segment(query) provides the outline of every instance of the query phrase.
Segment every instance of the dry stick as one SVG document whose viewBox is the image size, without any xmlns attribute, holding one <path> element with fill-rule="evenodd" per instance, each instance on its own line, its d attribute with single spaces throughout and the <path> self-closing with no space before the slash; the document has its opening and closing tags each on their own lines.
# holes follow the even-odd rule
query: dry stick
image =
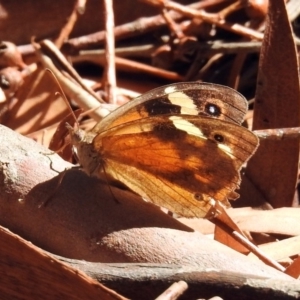
<svg viewBox="0 0 300 300">
<path fill-rule="evenodd" d="M 134 57 L 147 58 L 151 57 L 151 55 L 157 48 L 158 47 L 152 44 L 144 44 L 142 45 L 135 45 L 127 47 L 119 47 L 115 48 L 115 54 L 120 57 Z M 92 50 L 83 50 L 79 51 L 78 55 L 74 55 L 70 56 L 70 58 L 73 62 L 82 61 L 86 58 L 89 59 L 89 56 L 99 56 L 104 57 L 105 55 L 105 50 L 103 49 L 94 49 Z"/>
<path fill-rule="evenodd" d="M 76 22 L 79 14 L 82 14 L 82 8 L 85 7 L 85 2 L 84 4 L 82 0 L 77 0 L 75 4 L 72 12 L 70 16 L 67 21 L 67 22 L 61 30 L 59 35 L 55 41 L 55 45 L 60 49 L 63 44 L 68 38 L 70 34 L 73 29 Z"/>
<path fill-rule="evenodd" d="M 114 35 L 116 40 L 125 39 L 125 38 L 137 36 L 144 33 L 155 30 L 162 27 L 166 25 L 166 20 L 160 15 L 150 17 L 144 17 L 132 22 L 121 25 L 114 28 Z M 94 44 L 98 44 L 103 42 L 105 38 L 105 31 L 101 31 L 95 33 L 84 36 L 77 38 L 70 39 L 67 43 L 73 50 L 77 50 L 82 49 Z M 192 4 L 187 7 L 198 9 L 202 9 L 206 7 L 211 5 L 210 1 L 203 1 Z M 169 13 L 173 20 L 179 20 L 184 17 L 180 14 L 171 10 Z M 225 0 L 214 0 L 214 5 L 222 2 Z"/>
<path fill-rule="evenodd" d="M 178 73 L 170 71 L 168 71 L 158 68 L 145 64 L 130 60 L 123 58 L 116 57 L 116 61 L 118 68 L 125 70 L 138 71 L 144 72 L 159 77 L 167 79 L 171 81 L 182 81 L 183 77 L 178 74 Z"/>
<path fill-rule="evenodd" d="M 232 88 L 238 90 L 239 85 L 240 81 L 241 73 L 242 68 L 247 57 L 247 53 L 239 53 L 234 59 L 229 75 L 227 81 L 227 85 Z"/>
<path fill-rule="evenodd" d="M 241 72 L 242 68 L 247 57 L 247 53 L 238 53 L 235 58 L 228 78 L 227 85 L 237 90 L 240 82 Z M 264 22 L 263 20 L 258 20 L 254 19 L 250 21 L 249 26 L 250 27 L 254 29 L 259 30 L 259 29 Z M 243 38 L 241 39 L 243 40 L 247 40 L 249 39 Z"/>
<path fill-rule="evenodd" d="M 188 266 L 164 265 L 139 263 L 119 264 L 105 264 L 85 262 L 78 260 L 73 260 L 59 257 L 63 262 L 67 262 L 72 266 L 81 270 L 93 278 L 97 278 L 101 283 L 112 289 L 116 289 L 121 293 L 132 299 L 143 299 L 141 295 L 148 295 L 150 288 L 152 293 L 159 294 L 163 287 L 170 282 L 176 282 L 182 280 L 188 282 L 189 288 L 184 294 L 185 299 L 199 299 L 202 295 L 206 295 L 206 299 L 216 294 L 216 288 L 219 295 L 224 295 L 224 299 L 263 299 L 274 300 L 299 299 L 299 281 L 291 279 L 282 279 L 260 275 L 254 275 L 245 271 L 237 272 L 216 269 L 198 265 Z"/>
<path fill-rule="evenodd" d="M 237 240 L 247 248 L 254 254 L 264 262 L 268 265 L 273 267 L 279 270 L 280 271 L 285 272 L 285 268 L 277 262 L 274 260 L 265 255 L 260 249 L 248 240 L 238 232 L 237 231 L 233 231 L 232 234 L 235 238 Z"/>
<path fill-rule="evenodd" d="M 195 45 L 195 49 L 201 53 L 202 57 L 210 56 L 215 53 L 231 54 L 240 53 L 252 53 L 259 52 L 261 46 L 261 42 L 247 41 L 249 42 L 224 42 L 219 40 L 212 42 L 204 42 L 200 44 Z M 115 49 L 115 52 L 118 57 L 129 57 L 133 56 L 144 57 L 149 58 L 152 52 L 153 52 L 158 48 L 151 44 L 145 44 L 143 45 L 138 45 L 127 47 L 119 47 Z M 72 61 L 82 61 L 89 58 L 89 56 L 105 56 L 105 49 L 97 49 L 95 50 L 81 50 L 78 55 L 71 56 Z"/>
<path fill-rule="evenodd" d="M 261 47 L 261 42 L 250 41 L 236 42 L 231 42 L 215 41 L 213 42 L 209 42 L 199 45 L 198 44 L 197 50 L 199 50 L 206 55 L 214 53 L 232 54 L 239 53 L 250 53 L 259 52 Z"/>
<path fill-rule="evenodd" d="M 104 71 L 105 77 L 105 81 L 104 88 L 106 92 L 107 102 L 112 104 L 116 104 L 117 99 L 116 98 L 116 80 L 115 59 L 115 55 L 114 50 L 115 52 L 114 31 L 114 16 L 112 0 L 104 0 L 105 12 L 105 17 L 106 35 L 105 39 L 106 41 L 106 54 L 105 73 Z"/>
<path fill-rule="evenodd" d="M 219 12 L 218 11 L 218 16 L 222 19 L 224 19 L 230 14 L 237 10 L 242 8 L 243 6 L 243 5 L 242 1 L 238 0 L 237 1 L 231 4 Z M 246 5 L 246 4 L 247 3 L 243 4 Z"/>
<path fill-rule="evenodd" d="M 53 72 L 63 88 L 64 92 L 78 104 L 78 106 L 87 110 L 96 107 L 100 107 L 98 110 L 91 113 L 91 117 L 95 120 L 98 121 L 108 114 L 113 108 L 109 107 L 113 105 L 104 103 L 100 104 L 97 99 L 72 80 L 65 76 L 62 71 L 58 69 L 49 56 L 48 56 L 37 48 L 37 54 L 44 67 L 49 69 Z"/>
<path fill-rule="evenodd" d="M 218 53 L 214 55 L 205 63 L 205 65 L 198 71 L 197 78 L 199 79 L 203 78 L 206 72 L 210 69 L 213 64 L 221 58 L 223 57 L 223 55 L 222 53 Z"/>
<path fill-rule="evenodd" d="M 154 300 L 175 300 L 187 290 L 188 286 L 186 282 L 184 281 L 180 281 L 175 283 L 174 283 L 165 291 L 159 296 Z"/>
<path fill-rule="evenodd" d="M 220 219 L 219 220 L 218 215 L 213 218 L 208 219 L 217 226 L 221 228 L 230 235 L 232 236 L 240 243 L 254 254 L 266 264 L 280 271 L 284 272 L 285 270 L 286 269 L 277 262 L 263 253 L 259 248 L 252 243 L 240 233 L 232 229 Z"/>
<path fill-rule="evenodd" d="M 254 130 L 253 133 L 254 133 L 261 139 L 274 140 L 278 140 L 291 139 L 300 138 L 300 127 L 293 127 L 289 128 L 271 129 L 258 130 Z"/>
<path fill-rule="evenodd" d="M 195 73 L 199 72 L 199 67 L 202 63 L 203 57 L 209 57 L 216 53 L 230 54 L 235 53 L 249 53 L 258 52 L 261 46 L 261 42 L 240 42 L 224 43 L 221 41 L 212 42 L 208 42 L 199 44 L 195 47 L 199 54 L 199 63 L 197 63 L 197 57 L 194 61 L 188 74 L 183 78 L 177 73 L 160 69 L 146 65 L 142 63 L 132 61 L 121 57 L 139 56 L 144 57 L 150 57 L 150 54 L 157 48 L 153 45 L 149 44 L 137 46 L 118 48 L 115 50 L 117 57 L 115 57 L 117 69 L 129 71 L 141 71 L 146 73 L 153 74 L 159 77 L 168 79 L 172 81 L 176 81 L 189 80 L 194 77 Z M 69 57 L 73 63 L 89 61 L 104 66 L 104 60 L 105 50 L 101 49 L 96 50 L 81 50 L 78 55 Z M 208 64 L 208 66 L 202 68 L 200 72 L 201 73 L 205 72 L 215 61 L 213 58 Z"/>
<path fill-rule="evenodd" d="M 164 9 L 162 9 L 162 14 L 166 22 L 169 27 L 170 31 L 175 35 L 177 39 L 181 39 L 185 36 L 184 35 L 180 27 L 180 26 L 177 25 L 168 12 L 168 10 Z"/>
<path fill-rule="evenodd" d="M 259 52 L 261 46 L 261 42 L 253 41 L 228 42 L 224 42 L 220 40 L 218 40 L 211 42 L 209 41 L 198 44 L 196 50 L 201 52 L 202 57 L 210 56 L 215 53 L 231 54 L 240 53 L 250 53 Z M 115 49 L 115 54 L 121 57 L 128 57 L 132 56 L 139 57 L 144 57 L 149 58 L 154 51 L 158 48 L 152 44 L 145 44 L 143 45 L 138 45 L 127 47 L 119 47 Z M 84 57 L 80 60 L 79 56 L 90 55 L 105 55 L 105 49 L 95 49 L 93 50 L 81 50 L 78 55 L 72 55 L 71 58 L 73 60 L 83 61 Z M 24 56 L 30 55 L 34 52 L 34 48 L 30 45 L 22 45 L 17 47 L 20 53 Z M 300 48 L 300 40 L 295 38 L 295 44 Z"/>
<path fill-rule="evenodd" d="M 246 238 L 241 230 L 234 221 L 230 218 L 225 209 L 218 201 L 212 201 L 212 206 L 210 211 L 208 212 L 207 219 L 213 223 L 224 231 L 249 250 L 265 263 L 270 266 L 280 271 L 284 272 L 286 270 L 282 266 L 273 259 L 264 254 L 261 249 L 260 249 Z"/>
<path fill-rule="evenodd" d="M 168 71 L 158 68 L 142 63 L 123 58 L 117 57 L 115 57 L 115 59 L 116 65 L 119 70 L 138 73 L 136 72 L 142 72 L 150 75 L 154 75 L 161 78 L 167 79 L 171 81 L 182 81 L 183 77 L 178 74 L 178 73 L 170 71 Z M 97 57 L 94 56 L 91 60 L 92 61 L 104 67 L 105 63 L 104 57 L 99 56 Z"/>
<path fill-rule="evenodd" d="M 158 68 L 142 63 L 134 61 L 124 58 L 116 56 L 115 59 L 117 69 L 130 72 L 141 72 L 152 75 L 172 81 L 182 81 L 184 78 L 177 73 L 172 71 L 169 71 Z M 104 56 L 105 56 L 104 50 L 84 50 L 80 51 L 79 55 L 70 57 L 73 63 L 85 61 L 93 62 L 94 63 L 103 66 L 105 65 L 105 60 Z M 126 50 L 125 48 L 124 51 L 128 54 L 129 51 L 134 54 L 140 47 L 145 50 L 145 49 L 154 50 L 153 46 L 148 46 L 146 47 L 142 46 L 130 47 Z"/>
<path fill-rule="evenodd" d="M 300 9 L 299 0 L 291 0 L 287 2 L 286 5 L 287 10 L 290 22 L 294 21 L 299 15 L 300 11 Z"/>
<path fill-rule="evenodd" d="M 37 44 L 32 44 L 35 48 L 40 50 L 44 55 L 48 56 L 51 60 L 55 62 L 55 65 L 59 66 L 60 71 L 65 73 L 75 81 L 86 91 L 92 96 L 100 102 L 104 102 L 92 89 L 85 84 L 80 76 L 74 68 L 73 68 L 65 57 L 55 45 L 49 40 L 44 40 Z"/>
<path fill-rule="evenodd" d="M 252 39 L 262 40 L 263 34 L 261 33 L 246 27 L 239 24 L 233 24 L 228 22 L 223 19 L 218 18 L 218 14 L 212 14 L 201 11 L 195 10 L 195 9 L 184 6 L 172 1 L 162 0 L 141 0 L 141 1 L 157 6 L 162 7 L 176 11 L 181 13 L 181 14 L 191 18 L 199 18 L 207 22 L 215 25 L 221 28 Z"/>
</svg>

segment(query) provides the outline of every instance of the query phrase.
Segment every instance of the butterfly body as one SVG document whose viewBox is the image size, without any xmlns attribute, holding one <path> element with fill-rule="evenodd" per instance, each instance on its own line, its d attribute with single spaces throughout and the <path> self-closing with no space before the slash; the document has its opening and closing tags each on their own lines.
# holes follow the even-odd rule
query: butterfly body
<svg viewBox="0 0 300 300">
<path fill-rule="evenodd" d="M 257 147 L 257 137 L 252 133 L 238 124 L 242 119 L 242 115 L 247 108 L 243 99 L 231 104 L 237 112 L 228 111 L 229 104 L 220 99 L 218 86 L 192 83 L 183 83 L 155 89 L 117 110 L 95 126 L 91 132 L 86 133 L 80 130 L 75 131 L 69 128 L 73 144 L 76 150 L 80 163 L 88 175 L 97 176 L 104 172 L 155 204 L 166 208 L 182 216 L 191 217 L 205 217 L 211 205 L 211 199 L 217 200 L 228 206 L 228 199 L 235 199 L 238 195 L 233 191 L 239 186 L 240 180 L 239 171 L 242 165 L 251 155 Z M 207 87 L 213 87 L 217 92 L 207 91 Z"/>
</svg>

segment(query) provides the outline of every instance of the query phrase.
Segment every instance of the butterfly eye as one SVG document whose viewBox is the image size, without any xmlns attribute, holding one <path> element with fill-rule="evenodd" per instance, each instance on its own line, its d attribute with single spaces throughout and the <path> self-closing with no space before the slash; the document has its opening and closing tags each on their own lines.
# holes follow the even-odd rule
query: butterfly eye
<svg viewBox="0 0 300 300">
<path fill-rule="evenodd" d="M 221 115 L 221 111 L 220 107 L 214 104 L 210 103 L 209 103 L 205 105 L 205 112 L 209 115 L 215 117 L 217 117 Z"/>
<path fill-rule="evenodd" d="M 218 143 L 223 143 L 224 141 L 224 136 L 223 136 L 219 134 L 215 134 L 214 137 L 215 141 L 220 142 Z"/>
</svg>

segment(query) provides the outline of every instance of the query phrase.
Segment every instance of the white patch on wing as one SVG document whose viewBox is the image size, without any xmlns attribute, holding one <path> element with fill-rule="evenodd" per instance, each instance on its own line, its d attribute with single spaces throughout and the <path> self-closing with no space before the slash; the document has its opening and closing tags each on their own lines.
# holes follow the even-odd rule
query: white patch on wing
<svg viewBox="0 0 300 300">
<path fill-rule="evenodd" d="M 232 152 L 232 150 L 228 145 L 222 144 L 218 144 L 218 148 L 219 148 L 226 154 L 231 158 L 234 158 L 234 156 Z"/>
<path fill-rule="evenodd" d="M 193 124 L 186 120 L 178 116 L 173 116 L 169 118 L 173 123 L 176 128 L 181 130 L 191 135 L 192 135 L 196 136 L 200 138 L 207 139 L 207 138 L 203 133 L 200 128 L 199 128 Z"/>
<path fill-rule="evenodd" d="M 176 86 L 169 86 L 165 88 L 164 92 L 167 94 L 172 93 L 176 91 Z"/>
<path fill-rule="evenodd" d="M 149 132 L 153 130 L 153 124 L 148 123 L 144 123 L 138 124 L 139 123 L 129 124 L 129 125 L 125 123 L 123 126 L 118 126 L 118 128 L 117 129 L 113 131 L 113 135 L 117 135 L 134 134 L 138 134 L 142 132 Z"/>
<path fill-rule="evenodd" d="M 196 115 L 198 114 L 197 107 L 194 102 L 193 99 L 184 93 L 179 91 L 170 93 L 168 96 L 168 98 L 172 104 L 177 105 L 181 107 L 181 114 L 185 114 Z"/>
</svg>

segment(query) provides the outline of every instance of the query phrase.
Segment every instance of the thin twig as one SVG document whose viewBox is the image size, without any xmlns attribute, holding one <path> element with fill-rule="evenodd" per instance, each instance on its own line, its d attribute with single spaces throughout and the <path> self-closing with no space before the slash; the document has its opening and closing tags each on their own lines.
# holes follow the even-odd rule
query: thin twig
<svg viewBox="0 0 300 300">
<path fill-rule="evenodd" d="M 105 12 L 105 22 L 106 38 L 105 36 L 106 44 L 106 56 L 105 73 L 104 71 L 105 76 L 104 89 L 106 93 L 107 102 L 112 104 L 116 104 L 116 80 L 115 59 L 115 55 L 114 50 L 115 52 L 114 29 L 114 16 L 112 0 L 104 0 Z"/>
<path fill-rule="evenodd" d="M 164 9 L 162 9 L 162 14 L 171 31 L 175 36 L 178 39 L 180 39 L 184 37 L 184 35 L 181 29 L 172 18 L 169 13 L 168 10 Z"/>
<path fill-rule="evenodd" d="M 188 286 L 186 282 L 184 281 L 181 281 L 174 283 L 165 291 L 154 300 L 175 300 L 187 290 Z"/>
<path fill-rule="evenodd" d="M 59 35 L 55 41 L 55 45 L 60 49 L 63 44 L 68 38 L 73 29 L 76 22 L 78 18 L 79 14 L 81 14 L 83 10 L 84 11 L 83 7 L 85 6 L 85 0 L 83 3 L 83 0 L 77 0 L 75 4 L 72 12 L 70 16 L 67 21 L 67 22 L 61 30 Z"/>
<path fill-rule="evenodd" d="M 291 128 L 287 128 L 269 129 L 257 130 L 253 131 L 260 139 L 267 140 L 278 140 L 293 139 L 300 138 L 300 127 L 293 127 Z"/>
<path fill-rule="evenodd" d="M 68 77 L 63 74 L 62 69 L 58 69 L 59 66 L 53 62 L 53 60 L 44 52 L 39 48 L 39 45 L 36 45 L 37 49 L 36 53 L 39 59 L 43 63 L 44 67 L 49 69 L 53 72 L 60 83 L 63 89 L 67 96 L 75 101 L 78 105 L 80 107 L 86 110 L 93 108 L 98 107 L 97 111 L 91 112 L 91 117 L 98 121 L 106 115 L 111 111 L 111 106 L 117 106 L 111 104 L 103 103 L 99 103 L 98 99 L 97 99 L 90 93 L 84 89 Z M 55 60 L 55 63 L 59 62 Z"/>
<path fill-rule="evenodd" d="M 138 73 L 141 72 L 147 74 L 152 75 L 172 81 L 182 81 L 183 77 L 177 73 L 172 71 L 169 71 L 158 68 L 142 63 L 131 60 L 124 58 L 119 57 L 115 57 L 115 59 L 116 65 L 118 70 L 122 70 L 122 71 Z M 100 65 L 103 66 L 105 65 L 105 60 L 103 56 L 99 56 L 92 54 L 93 55 L 85 56 L 85 61 L 89 61 Z M 79 56 L 76 60 L 76 61 L 80 61 Z"/>
<path fill-rule="evenodd" d="M 114 35 L 116 40 L 119 40 L 140 35 L 160 28 L 166 26 L 166 22 L 162 15 L 156 15 L 158 16 L 138 18 L 138 20 L 117 26 L 114 29 Z M 66 44 L 70 50 L 72 49 L 74 53 L 77 50 L 83 49 L 89 47 L 93 45 L 98 45 L 104 42 L 105 36 L 105 31 L 100 31 L 95 33 L 76 38 L 70 39 Z M 196 9 L 202 9 L 210 5 L 211 5 L 210 1 L 202 1 L 187 6 Z M 174 21 L 178 21 L 185 17 L 179 13 L 170 10 L 169 14 Z M 224 1 L 225 0 L 214 0 L 214 5 Z"/>
<path fill-rule="evenodd" d="M 299 15 L 300 13 L 300 9 L 299 0 L 289 0 L 286 5 L 289 18 L 290 22 L 294 21 Z"/>
<path fill-rule="evenodd" d="M 155 6 L 163 7 L 167 9 L 171 9 L 180 13 L 190 18 L 199 18 L 207 22 L 215 25 L 221 28 L 252 39 L 262 40 L 263 34 L 252 29 L 246 27 L 239 24 L 234 24 L 230 23 L 223 19 L 219 19 L 218 14 L 212 14 L 208 13 L 188 7 L 172 1 L 162 0 L 140 0 Z"/>
<path fill-rule="evenodd" d="M 235 239 L 238 242 L 254 254 L 261 260 L 266 264 L 280 271 L 284 272 L 285 268 L 283 267 L 277 262 L 273 259 L 269 257 L 260 249 L 250 241 L 246 238 L 241 230 L 237 225 L 229 216 L 223 206 L 217 201 L 213 201 L 211 209 L 208 213 L 207 217 L 209 221 L 210 221 L 220 228 Z"/>
<path fill-rule="evenodd" d="M 49 57 L 60 70 L 62 73 L 63 71 L 66 76 L 66 74 L 73 79 L 85 90 L 101 103 L 105 101 L 98 95 L 89 87 L 85 84 L 80 76 L 77 72 L 70 64 L 66 58 L 54 44 L 49 40 L 44 40 L 39 43 L 39 45 L 35 45 L 35 47 L 39 49 L 44 54 Z"/>
<path fill-rule="evenodd" d="M 231 42 L 227 43 L 222 41 L 215 41 L 213 42 L 202 42 L 194 45 L 196 51 L 201 53 L 201 60 L 206 57 L 210 57 L 216 53 L 228 54 L 245 53 L 252 53 L 259 52 L 261 46 L 261 42 L 256 42 L 252 41 L 246 42 Z M 156 51 L 158 47 L 149 43 L 144 45 L 139 45 L 128 47 L 120 47 L 115 49 L 115 53 L 117 57 L 127 58 L 130 57 L 150 58 L 152 53 Z M 95 49 L 93 50 L 82 50 L 76 55 L 69 56 L 73 63 L 87 61 L 92 60 L 97 60 L 97 57 L 105 57 L 105 49 Z M 22 51 L 22 47 L 20 50 Z"/>
<path fill-rule="evenodd" d="M 285 268 L 281 266 L 278 262 L 269 257 L 260 249 L 239 232 L 233 228 L 230 224 L 226 224 L 222 218 L 222 212 L 221 214 L 217 214 L 212 218 L 209 219 L 210 221 L 233 237 L 237 241 L 242 245 L 252 252 L 254 254 L 261 260 L 266 264 L 284 273 L 285 269 Z"/>
<path fill-rule="evenodd" d="M 221 40 L 217 40 L 212 42 L 208 41 L 207 42 L 203 41 L 197 44 L 196 50 L 201 52 L 202 57 L 208 57 L 215 53 L 231 54 L 240 53 L 252 53 L 259 52 L 261 47 L 261 42 L 256 41 L 230 42 L 225 42 Z M 115 54 L 121 57 L 128 57 L 132 56 L 137 57 L 149 57 L 156 50 L 157 46 L 150 44 L 143 45 L 138 45 L 130 47 L 120 47 L 115 49 Z M 32 55 L 35 51 L 32 45 L 22 45 L 17 47 L 22 56 Z M 78 55 L 71 56 L 71 58 L 80 56 L 81 55 L 87 55 L 91 54 L 104 55 L 106 51 L 103 49 L 99 49 L 95 50 L 81 50 Z M 294 40 L 297 47 L 300 47 L 300 40 L 295 36 Z"/>
<path fill-rule="evenodd" d="M 219 17 L 222 19 L 224 19 L 230 14 L 237 10 L 242 8 L 243 6 L 243 5 L 242 1 L 238 0 L 237 1 L 229 5 L 225 8 L 219 12 L 218 13 Z"/>
<path fill-rule="evenodd" d="M 248 240 L 238 232 L 236 231 L 232 231 L 232 235 L 243 245 L 247 248 L 254 254 L 264 262 L 268 265 L 273 267 L 280 271 L 285 272 L 285 268 L 274 260 L 269 257 L 263 253 L 264 252 Z"/>
</svg>

